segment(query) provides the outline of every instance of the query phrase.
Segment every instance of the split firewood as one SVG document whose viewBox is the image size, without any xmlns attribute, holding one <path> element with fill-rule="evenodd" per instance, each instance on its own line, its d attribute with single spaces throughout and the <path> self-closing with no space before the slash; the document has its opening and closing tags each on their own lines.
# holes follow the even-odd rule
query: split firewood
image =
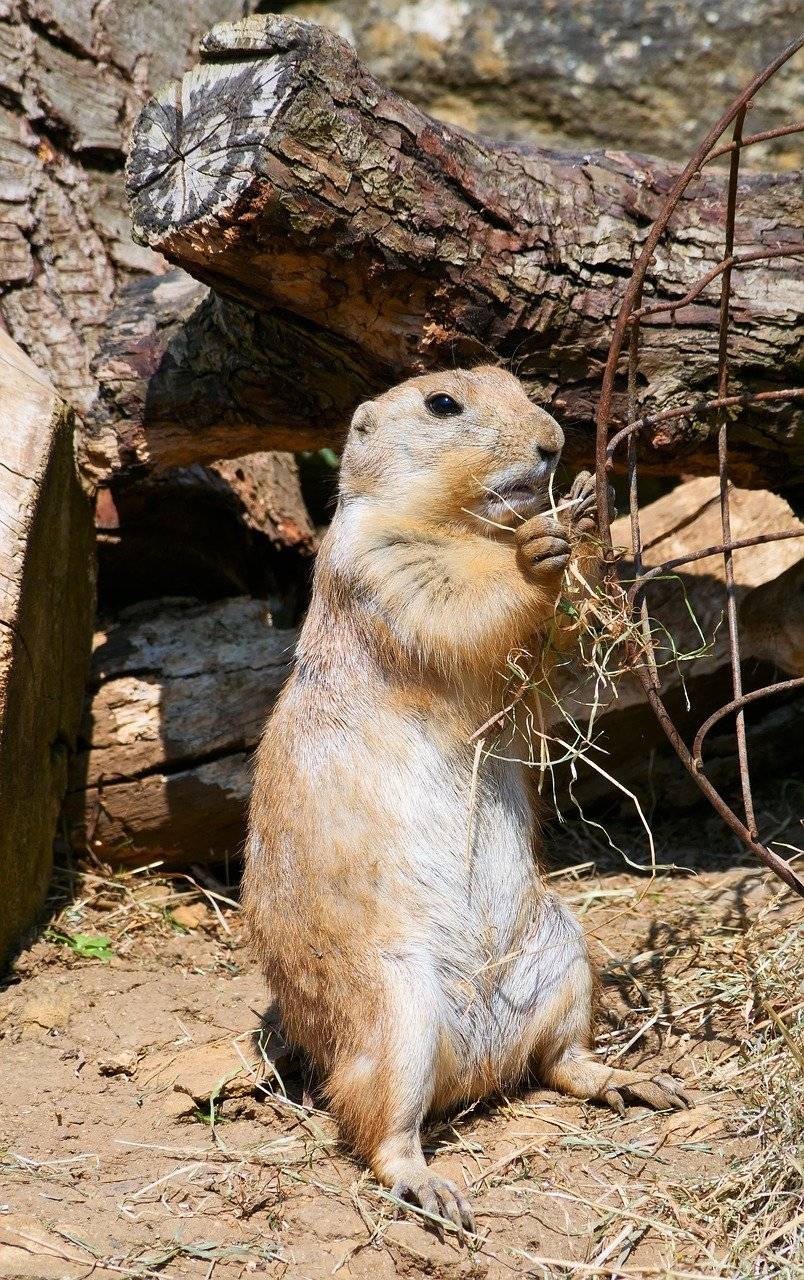
<svg viewBox="0 0 804 1280">
<path fill-rule="evenodd" d="M 50 877 L 54 833 L 79 719 L 93 623 L 94 585 L 91 506 L 77 479 L 73 448 L 73 416 L 42 373 L 0 329 L 0 422 L 3 435 L 0 462 L 0 965 L 34 919 L 43 901 Z"/>
<path fill-rule="evenodd" d="M 495 356 L 509 362 L 568 429 L 568 461 L 587 455 L 600 373 L 623 288 L 646 224 L 655 217 L 678 169 L 665 162 L 619 152 L 573 154 L 494 144 L 437 122 L 374 79 L 343 40 L 311 24 L 267 14 L 216 28 L 202 40 L 202 63 L 146 104 L 133 133 L 128 173 L 135 237 L 214 289 L 175 331 L 152 331 L 123 402 L 94 419 L 86 448 L 94 473 L 202 461 L 256 447 L 287 447 L 289 440 L 338 440 L 358 400 L 419 370 Z M 730 349 L 732 391 L 750 393 L 796 382 L 801 349 L 800 307 L 792 258 L 763 258 L 735 272 Z M 642 410 L 655 413 L 715 390 L 719 286 L 715 280 L 691 305 L 644 322 Z M 696 279 L 723 256 L 724 173 L 706 168 L 684 199 L 647 290 L 646 301 L 680 300 Z M 790 487 L 804 478 L 804 433 L 789 404 L 742 410 L 730 436 L 733 475 L 739 482 Z M 802 195 L 796 174 L 748 174 L 741 180 L 736 246 L 739 253 L 800 247 Z M 644 432 L 644 468 L 711 471 L 714 458 L 711 420 L 692 415 Z"/>
</svg>

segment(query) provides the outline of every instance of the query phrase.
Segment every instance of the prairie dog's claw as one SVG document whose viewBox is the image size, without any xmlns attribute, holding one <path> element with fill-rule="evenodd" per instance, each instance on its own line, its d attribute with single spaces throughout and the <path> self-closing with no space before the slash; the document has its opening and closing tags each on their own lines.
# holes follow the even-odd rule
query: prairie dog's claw
<svg viewBox="0 0 804 1280">
<path fill-rule="evenodd" d="M 603 1093 L 600 1100 L 624 1117 L 626 1103 L 647 1106 L 655 1110 L 680 1110 L 694 1104 L 692 1098 L 673 1077 L 661 1074 L 648 1078 L 639 1078 L 637 1073 L 633 1073 L 633 1078 L 617 1082 Z"/>
<path fill-rule="evenodd" d="M 458 1187 L 449 1180 L 431 1174 L 415 1184 L 402 1180 L 393 1185 L 391 1194 L 397 1199 L 416 1202 L 427 1213 L 447 1221 L 456 1227 L 460 1238 L 463 1238 L 464 1231 L 475 1233 L 474 1217 L 470 1205 Z M 437 1227 L 439 1235 L 443 1240 L 443 1232 Z"/>
<path fill-rule="evenodd" d="M 577 534 L 591 534 L 597 531 L 598 515 L 596 477 L 592 472 L 582 471 L 575 478 L 570 489 L 568 497 L 572 504 L 567 511 L 567 521 L 571 531 Z M 607 492 L 610 518 L 616 517 L 614 489 L 609 484 Z"/>
</svg>

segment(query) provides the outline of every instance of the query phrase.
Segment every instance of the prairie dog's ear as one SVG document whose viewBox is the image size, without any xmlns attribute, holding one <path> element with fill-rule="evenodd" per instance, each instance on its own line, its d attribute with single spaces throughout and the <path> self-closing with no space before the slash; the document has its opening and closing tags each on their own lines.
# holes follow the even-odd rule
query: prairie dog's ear
<svg viewBox="0 0 804 1280">
<path fill-rule="evenodd" d="M 365 436 L 371 434 L 378 425 L 375 402 L 369 401 L 358 406 L 351 421 L 351 430 L 359 436 Z"/>
</svg>

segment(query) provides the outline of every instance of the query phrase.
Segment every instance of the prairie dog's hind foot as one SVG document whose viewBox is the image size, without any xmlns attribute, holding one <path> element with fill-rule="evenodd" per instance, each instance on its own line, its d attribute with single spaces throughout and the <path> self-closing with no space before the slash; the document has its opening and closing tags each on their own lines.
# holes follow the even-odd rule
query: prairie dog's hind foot
<svg viewBox="0 0 804 1280">
<path fill-rule="evenodd" d="M 624 1117 L 626 1103 L 647 1106 L 655 1110 L 680 1109 L 692 1105 L 693 1100 L 680 1083 L 668 1074 L 612 1068 L 594 1060 L 591 1056 L 568 1054 L 542 1074 L 544 1084 L 572 1097 L 600 1101 Z"/>
<path fill-rule="evenodd" d="M 474 1234 L 475 1228 L 473 1212 L 465 1196 L 452 1181 L 435 1175 L 425 1167 L 412 1169 L 393 1184 L 391 1193 L 396 1199 L 415 1202 L 427 1213 L 450 1222 L 457 1228 L 460 1236 L 466 1231 Z"/>
<path fill-rule="evenodd" d="M 625 1116 L 626 1103 L 633 1105 L 642 1104 L 654 1110 L 679 1110 L 694 1104 L 692 1098 L 674 1077 L 661 1073 L 653 1075 L 636 1071 L 614 1071 L 614 1078 L 602 1095 L 595 1096 L 620 1115 Z"/>
</svg>

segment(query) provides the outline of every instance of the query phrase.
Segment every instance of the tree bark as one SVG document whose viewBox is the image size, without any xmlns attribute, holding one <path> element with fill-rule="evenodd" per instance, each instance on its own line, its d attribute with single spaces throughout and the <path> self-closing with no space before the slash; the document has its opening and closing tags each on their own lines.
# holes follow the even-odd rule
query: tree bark
<svg viewBox="0 0 804 1280">
<path fill-rule="evenodd" d="M 218 859 L 238 853 L 245 830 L 245 816 L 250 786 L 249 761 L 268 713 L 287 674 L 295 642 L 295 632 L 273 630 L 264 602 L 241 597 L 208 604 L 186 601 L 150 601 L 126 611 L 95 638 L 88 703 L 67 802 L 68 820 L 74 842 L 114 862 L 140 864 L 158 857 L 174 864 Z"/>
<path fill-rule="evenodd" d="M 367 364 L 348 343 L 289 314 L 265 311 L 222 297 L 180 271 L 136 281 L 124 290 L 94 365 L 100 391 L 86 419 L 79 450 L 83 472 L 98 484 L 145 475 L 149 471 L 240 456 L 257 449 L 305 450 L 335 444 L 356 403 L 374 394 L 383 384 L 382 371 Z"/>
<path fill-rule="evenodd" d="M 677 170 L 663 162 L 611 151 L 580 156 L 489 143 L 434 121 L 374 80 L 343 41 L 312 25 L 269 15 L 215 28 L 202 42 L 202 63 L 147 104 L 134 130 L 128 175 L 136 238 L 215 289 L 227 302 L 202 304 L 205 357 L 201 374 L 193 379 L 194 343 L 182 334 L 152 348 L 152 370 L 182 390 L 173 398 L 146 379 L 121 426 L 119 451 L 99 442 L 104 424 L 95 422 L 95 463 L 100 469 L 194 460 L 253 441 L 261 421 L 267 421 L 263 447 L 304 426 L 337 441 L 354 404 L 367 392 L 424 369 L 490 357 L 508 360 L 569 429 L 569 459 L 588 454 L 597 386 L 615 315 L 636 249 Z M 730 351 L 734 391 L 757 391 L 794 382 L 802 345 L 791 260 L 765 260 L 735 274 Z M 715 389 L 718 308 L 716 282 L 672 323 L 666 314 L 643 324 L 643 409 L 658 412 Z M 677 299 L 723 252 L 724 176 L 707 170 L 683 201 L 647 292 L 658 301 Z M 792 484 L 804 478 L 804 435 L 789 406 L 742 413 L 732 431 L 733 474 L 743 483 Z M 740 185 L 737 252 L 800 244 L 801 190 L 795 174 L 745 176 Z M 654 429 L 645 442 L 645 464 L 657 470 L 713 468 L 711 422 L 686 419 Z M 271 345 L 248 379 L 243 369 L 243 329 L 256 324 Z M 196 386 L 192 423 L 179 412 Z M 261 393 L 268 398 L 260 414 L 252 409 Z M 339 391 L 330 395 L 334 360 Z"/>
<path fill-rule="evenodd" d="M 240 0 L 150 0 L 115 0 L 114 5 L 87 0 L 8 0 L 0 6 L 0 324 L 48 375 L 61 396 L 81 414 L 97 392 L 90 365 L 121 285 L 138 274 L 166 269 L 159 255 L 132 243 L 121 170 L 131 125 L 147 96 L 191 64 L 199 35 L 215 21 L 240 17 L 253 6 Z"/>
<path fill-rule="evenodd" d="M 0 419 L 4 436 L 0 467 L 0 967 L 36 917 L 48 886 L 57 816 L 66 783 L 68 759 L 74 747 L 92 633 L 94 601 L 91 507 L 77 479 L 73 450 L 73 416 L 38 369 L 6 335 L 0 332 Z"/>
</svg>

